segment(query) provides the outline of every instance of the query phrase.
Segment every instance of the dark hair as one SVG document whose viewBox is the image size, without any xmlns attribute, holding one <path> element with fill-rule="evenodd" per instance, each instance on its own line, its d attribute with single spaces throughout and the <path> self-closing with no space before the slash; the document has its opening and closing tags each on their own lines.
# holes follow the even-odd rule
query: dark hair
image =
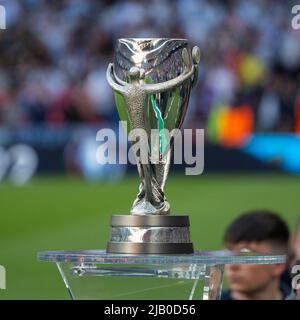
<svg viewBox="0 0 300 320">
<path fill-rule="evenodd" d="M 248 212 L 241 215 L 231 223 L 225 232 L 224 238 L 224 242 L 230 244 L 236 244 L 242 242 L 256 242 L 267 241 L 271 243 L 272 247 L 278 251 L 288 252 L 289 242 L 289 230 L 287 225 L 283 219 L 276 213 L 266 210 L 257 210 Z"/>
</svg>

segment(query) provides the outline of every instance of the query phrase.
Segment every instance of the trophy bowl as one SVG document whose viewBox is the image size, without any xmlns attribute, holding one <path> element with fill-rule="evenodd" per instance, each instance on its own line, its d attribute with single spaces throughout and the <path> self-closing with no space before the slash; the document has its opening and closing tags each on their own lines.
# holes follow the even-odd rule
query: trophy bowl
<svg viewBox="0 0 300 320">
<path fill-rule="evenodd" d="M 130 215 L 114 215 L 111 219 L 111 233 L 107 248 L 107 253 L 158 254 L 172 254 L 193 253 L 193 245 L 190 239 L 189 224 L 188 216 L 170 215 L 170 206 L 164 194 L 164 189 L 169 170 L 171 153 L 175 130 L 180 128 L 184 119 L 188 105 L 191 89 L 197 81 L 198 67 L 200 56 L 200 51 L 198 47 L 194 47 L 191 53 L 188 52 L 188 41 L 184 39 L 155 38 L 147 39 L 128 38 L 116 40 L 114 63 L 109 64 L 107 71 L 107 80 L 114 92 L 117 109 L 121 120 L 130 139 L 137 150 L 135 154 L 140 180 L 139 192 L 133 203 Z"/>
</svg>

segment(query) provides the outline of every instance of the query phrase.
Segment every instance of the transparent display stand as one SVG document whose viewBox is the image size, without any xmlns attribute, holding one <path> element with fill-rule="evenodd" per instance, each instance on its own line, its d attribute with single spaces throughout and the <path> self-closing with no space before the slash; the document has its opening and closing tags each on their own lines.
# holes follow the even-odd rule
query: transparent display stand
<svg viewBox="0 0 300 320">
<path fill-rule="evenodd" d="M 87 251 L 56 251 L 40 252 L 37 258 L 41 261 L 51 262 L 55 263 L 70 295 L 71 299 L 87 299 L 116 300 L 120 299 L 133 300 L 140 300 L 144 299 L 155 300 L 163 299 L 186 300 L 202 299 L 207 300 L 216 300 L 220 298 L 222 287 L 224 266 L 228 264 L 276 264 L 285 262 L 286 257 L 282 255 L 271 255 L 248 252 L 235 253 L 228 251 L 197 251 L 193 254 L 177 255 L 142 255 L 108 254 L 103 250 L 89 250 Z"/>
</svg>

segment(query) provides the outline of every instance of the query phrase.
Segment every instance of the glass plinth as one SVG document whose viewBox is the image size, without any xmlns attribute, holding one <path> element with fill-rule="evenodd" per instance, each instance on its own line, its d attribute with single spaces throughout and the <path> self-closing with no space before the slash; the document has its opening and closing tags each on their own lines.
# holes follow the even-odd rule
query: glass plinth
<svg viewBox="0 0 300 320">
<path fill-rule="evenodd" d="M 274 264 L 285 263 L 286 259 L 285 255 L 272 255 L 249 252 L 234 253 L 226 250 L 222 251 L 197 251 L 193 254 L 177 255 L 140 255 L 118 254 L 107 254 L 105 250 L 89 250 L 85 251 L 50 251 L 38 253 L 38 260 L 56 263 L 57 268 L 72 299 L 135 299 L 164 300 L 172 299 L 181 300 L 190 299 L 216 300 L 220 298 L 222 288 L 224 265 L 229 264 Z"/>
</svg>

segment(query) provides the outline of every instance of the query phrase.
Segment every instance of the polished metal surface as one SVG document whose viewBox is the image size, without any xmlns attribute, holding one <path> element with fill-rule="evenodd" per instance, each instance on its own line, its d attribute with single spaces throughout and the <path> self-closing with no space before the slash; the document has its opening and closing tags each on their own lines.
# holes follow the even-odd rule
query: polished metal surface
<svg viewBox="0 0 300 320">
<path fill-rule="evenodd" d="M 159 243 L 187 243 L 191 242 L 190 239 L 189 228 L 183 227 L 112 227 L 111 229 L 110 242 L 131 242 L 140 243 L 144 242 Z"/>
<path fill-rule="evenodd" d="M 178 253 L 192 253 L 193 249 L 186 217 L 172 219 L 170 215 L 170 206 L 164 194 L 164 189 L 169 170 L 172 145 L 172 130 L 180 128 L 185 116 L 191 89 L 197 80 L 200 51 L 198 47 L 194 47 L 190 55 L 187 49 L 188 42 L 184 39 L 118 39 L 115 50 L 115 62 L 108 65 L 107 74 L 107 80 L 115 94 L 115 100 L 121 121 L 127 122 L 127 132 L 129 137 L 137 130 L 143 130 L 147 140 L 131 139 L 134 146 L 138 146 L 136 154 L 137 165 L 140 178 L 139 192 L 133 204 L 130 217 L 113 216 L 111 223 L 111 233 L 107 248 L 108 252 L 115 253 L 151 254 Z M 142 158 L 142 149 L 147 145 L 146 158 Z M 156 129 L 156 136 L 152 133 Z"/>
<path fill-rule="evenodd" d="M 108 252 L 119 253 L 126 253 L 141 254 L 150 253 L 155 254 L 178 253 L 193 253 L 193 246 L 191 242 L 189 228 L 189 216 L 165 216 L 157 215 L 153 216 L 123 215 L 114 215 L 111 219 L 111 227 L 110 240 L 107 247 Z"/>
<path fill-rule="evenodd" d="M 138 170 L 141 182 L 138 195 L 131 210 L 132 215 L 168 215 L 170 211 L 170 206 L 164 195 L 164 189 L 169 169 L 172 140 L 168 139 L 164 133 L 166 128 L 170 132 L 174 129 L 180 128 L 184 119 L 192 86 L 197 78 L 198 66 L 200 57 L 199 48 L 195 47 L 192 52 L 192 57 L 187 50 L 188 41 L 184 39 L 118 39 L 115 51 L 115 59 L 114 64 L 110 64 L 107 71 L 107 79 L 115 94 L 115 99 L 120 118 L 128 122 L 127 133 L 134 129 L 144 129 L 147 133 L 149 146 L 153 146 L 148 156 L 148 163 L 143 163 L 137 158 Z M 158 129 L 159 135 L 157 140 L 151 140 L 151 129 Z M 152 158 L 159 159 L 154 164 Z"/>
<path fill-rule="evenodd" d="M 155 216 L 147 215 L 149 216 L 129 215 L 113 215 L 111 218 L 111 226 L 115 227 L 119 227 L 123 226 L 128 227 L 139 227 L 137 226 L 144 227 L 188 227 L 190 224 L 188 216 Z"/>
</svg>

